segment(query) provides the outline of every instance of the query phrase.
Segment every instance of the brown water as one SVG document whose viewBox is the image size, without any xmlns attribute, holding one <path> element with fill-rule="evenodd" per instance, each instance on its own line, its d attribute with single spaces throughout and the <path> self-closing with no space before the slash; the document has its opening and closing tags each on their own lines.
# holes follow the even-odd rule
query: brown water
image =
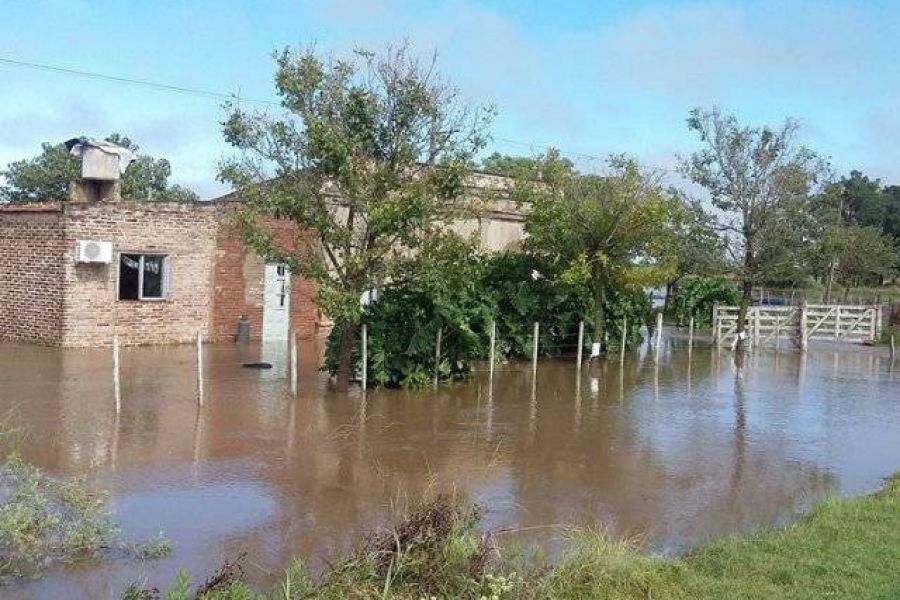
<svg viewBox="0 0 900 600">
<path fill-rule="evenodd" d="M 262 586 L 296 554 L 319 560 L 332 557 L 385 520 L 393 508 L 420 497 L 429 487 L 454 488 L 487 507 L 487 527 L 524 529 L 540 540 L 553 540 L 553 524 L 604 523 L 620 534 L 644 534 L 655 549 L 676 552 L 714 536 L 786 521 L 824 494 L 858 493 L 878 487 L 883 477 L 900 468 L 900 374 L 892 372 L 883 350 L 834 346 L 799 353 L 766 351 L 750 356 L 741 378 L 736 376 L 729 353 L 697 345 L 689 355 L 681 339 L 670 340 L 659 357 L 646 348 L 620 365 L 618 359 L 584 368 L 579 391 L 572 363 L 541 363 L 533 399 L 530 365 L 499 366 L 491 395 L 483 372 L 470 382 L 423 393 L 398 391 L 334 394 L 316 368 L 318 341 L 303 345 L 299 397 L 291 396 L 280 349 L 206 347 L 206 405 L 198 410 L 195 398 L 194 349 L 189 347 L 125 349 L 122 356 L 123 410 L 116 418 L 112 395 L 109 350 L 71 351 L 0 345 L 0 411 L 14 406 L 31 434 L 24 447 L 25 457 L 56 474 L 88 474 L 92 482 L 111 491 L 111 507 L 128 538 L 145 539 L 162 532 L 175 543 L 173 555 L 161 561 L 138 563 L 124 559 L 53 570 L 45 578 L 0 586 L 0 598 L 110 598 L 135 579 L 166 586 L 181 565 L 203 578 L 226 558 L 249 552 L 247 571 Z M 261 358 L 276 363 L 271 371 L 251 371 L 239 364 Z"/>
</svg>

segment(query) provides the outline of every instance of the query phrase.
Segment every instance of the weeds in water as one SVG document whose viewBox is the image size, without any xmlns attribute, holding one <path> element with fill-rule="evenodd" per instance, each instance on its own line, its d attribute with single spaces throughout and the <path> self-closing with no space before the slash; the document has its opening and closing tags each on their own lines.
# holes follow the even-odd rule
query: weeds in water
<svg viewBox="0 0 900 600">
<path fill-rule="evenodd" d="M 126 553 L 138 560 L 156 560 L 168 556 L 172 551 L 172 544 L 161 531 L 158 535 L 144 542 L 131 543 L 122 545 Z"/>
<path fill-rule="evenodd" d="M 95 559 L 105 553 L 117 550 L 125 554 L 139 558 L 157 558 L 170 552 L 168 544 L 161 538 L 153 540 L 147 545 L 125 545 L 119 541 L 120 532 L 107 509 L 105 494 L 89 488 L 81 478 L 57 479 L 49 476 L 12 454 L 0 466 L 0 576 L 36 575 L 53 563 Z"/>
<path fill-rule="evenodd" d="M 46 476 L 38 469 L 13 456 L 0 466 L 0 575 L 17 575 L 36 571 L 54 561 L 69 561 L 93 557 L 109 547 L 118 534 L 118 529 L 105 509 L 105 496 L 88 490 L 81 479 L 57 480 Z"/>
</svg>

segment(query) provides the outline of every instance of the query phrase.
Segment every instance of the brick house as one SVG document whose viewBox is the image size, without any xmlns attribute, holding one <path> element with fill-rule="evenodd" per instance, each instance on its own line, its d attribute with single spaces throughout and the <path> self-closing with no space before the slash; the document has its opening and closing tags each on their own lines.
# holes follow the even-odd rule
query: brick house
<svg viewBox="0 0 900 600">
<path fill-rule="evenodd" d="M 313 334 L 319 321 L 312 284 L 247 252 L 228 226 L 228 216 L 235 207 L 235 202 L 63 202 L 0 206 L 0 339 L 73 347 L 108 345 L 116 333 L 123 344 L 155 344 L 188 342 L 200 331 L 206 340 L 231 340 L 241 316 L 249 318 L 251 338 L 260 339 L 264 332 L 272 339 L 286 337 L 289 325 L 302 336 Z M 290 223 L 283 224 L 279 236 L 288 245 L 296 238 Z M 99 259 L 81 256 L 87 243 L 99 242 Z"/>
<path fill-rule="evenodd" d="M 291 330 L 308 337 L 325 324 L 316 306 L 314 284 L 247 251 L 229 225 L 229 217 L 239 203 L 232 195 L 209 202 L 113 201 L 75 201 L 0 205 L 0 339 L 69 347 L 109 346 L 115 333 L 125 345 L 192 342 L 198 331 L 209 341 L 231 340 L 243 315 L 250 321 L 250 339 L 285 340 Z M 491 209 L 482 218 L 454 226 L 463 233 L 479 232 L 483 247 L 498 250 L 516 247 L 522 238 L 522 214 L 509 202 L 492 196 Z M 476 173 L 466 191 L 472 198 L 505 188 L 505 178 Z M 291 222 L 275 222 L 279 244 L 286 248 L 301 240 Z"/>
</svg>

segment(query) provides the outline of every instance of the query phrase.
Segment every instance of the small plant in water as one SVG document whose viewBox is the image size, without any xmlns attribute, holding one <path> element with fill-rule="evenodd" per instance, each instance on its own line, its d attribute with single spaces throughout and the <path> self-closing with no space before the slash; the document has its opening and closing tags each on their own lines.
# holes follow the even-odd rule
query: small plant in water
<svg viewBox="0 0 900 600">
<path fill-rule="evenodd" d="M 107 510 L 105 493 L 89 489 L 81 478 L 59 479 L 48 476 L 36 467 L 27 463 L 15 455 L 10 455 L 0 466 L 0 576 L 36 575 L 55 562 L 71 562 L 97 558 L 103 554 L 115 550 L 140 558 L 155 558 L 167 554 L 170 548 L 164 540 L 156 539 L 145 545 L 127 545 L 119 542 L 120 531 Z"/>
</svg>

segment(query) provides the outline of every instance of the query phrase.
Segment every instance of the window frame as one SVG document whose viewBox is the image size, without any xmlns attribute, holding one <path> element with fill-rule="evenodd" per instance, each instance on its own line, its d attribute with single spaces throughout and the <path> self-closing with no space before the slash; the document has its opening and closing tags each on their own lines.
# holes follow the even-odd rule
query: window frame
<svg viewBox="0 0 900 600">
<path fill-rule="evenodd" d="M 118 267 L 116 292 L 118 301 L 127 302 L 164 302 L 169 300 L 169 296 L 170 288 L 169 284 L 170 278 L 170 256 L 167 252 L 151 251 L 122 251 L 118 253 Z M 122 262 L 122 255 L 130 255 L 139 257 L 138 277 L 137 288 L 137 298 L 121 298 L 121 291 Z M 161 264 L 161 292 L 160 296 L 144 297 L 144 274 L 145 270 L 144 266 L 146 257 L 158 257 L 162 259 Z"/>
</svg>

